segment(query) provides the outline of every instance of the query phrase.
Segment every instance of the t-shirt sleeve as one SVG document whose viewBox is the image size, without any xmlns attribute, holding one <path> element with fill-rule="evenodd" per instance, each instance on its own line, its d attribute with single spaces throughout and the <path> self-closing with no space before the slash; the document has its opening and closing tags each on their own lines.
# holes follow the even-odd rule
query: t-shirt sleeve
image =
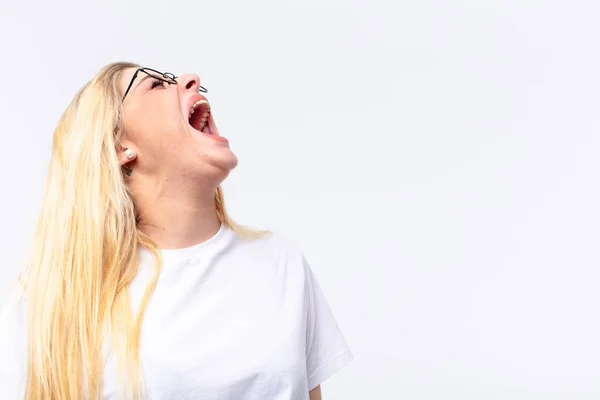
<svg viewBox="0 0 600 400">
<path fill-rule="evenodd" d="M 2 399 L 11 400 L 24 399 L 25 378 L 26 379 L 24 359 L 25 353 L 25 324 L 26 302 L 21 291 L 14 289 L 0 310 L 0 391 Z"/>
<path fill-rule="evenodd" d="M 306 354 L 306 361 L 308 389 L 311 390 L 352 361 L 353 356 L 349 348 L 315 277 L 309 265 L 305 261 L 305 272 L 306 280 L 305 288 L 307 311 Z"/>
</svg>

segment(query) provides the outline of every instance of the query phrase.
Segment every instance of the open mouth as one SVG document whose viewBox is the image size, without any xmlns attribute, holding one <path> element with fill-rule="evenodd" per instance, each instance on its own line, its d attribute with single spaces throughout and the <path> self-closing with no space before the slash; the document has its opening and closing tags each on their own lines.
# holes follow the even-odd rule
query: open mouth
<svg viewBox="0 0 600 400">
<path fill-rule="evenodd" d="M 190 112 L 189 121 L 190 125 L 195 129 L 203 133 L 208 134 L 212 134 L 210 127 L 209 121 L 210 113 L 210 105 L 206 99 L 201 99 L 192 105 Z"/>
</svg>

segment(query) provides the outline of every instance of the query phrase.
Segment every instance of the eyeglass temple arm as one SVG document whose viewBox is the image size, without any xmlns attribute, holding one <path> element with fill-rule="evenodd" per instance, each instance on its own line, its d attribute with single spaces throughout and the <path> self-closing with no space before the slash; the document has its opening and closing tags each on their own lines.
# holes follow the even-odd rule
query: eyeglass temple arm
<svg viewBox="0 0 600 400">
<path fill-rule="evenodd" d="M 124 100 L 124 99 L 128 93 L 139 72 L 141 69 L 142 68 L 138 69 L 137 69 L 132 78 L 122 98 L 122 103 Z"/>
</svg>

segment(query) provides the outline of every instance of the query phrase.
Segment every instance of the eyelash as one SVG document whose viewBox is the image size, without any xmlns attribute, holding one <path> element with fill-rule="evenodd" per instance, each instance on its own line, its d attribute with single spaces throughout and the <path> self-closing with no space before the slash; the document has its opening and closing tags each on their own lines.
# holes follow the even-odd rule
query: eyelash
<svg viewBox="0 0 600 400">
<path fill-rule="evenodd" d="M 164 84 L 165 83 L 159 80 L 156 80 L 152 82 L 151 89 L 153 89 L 158 86 L 163 86 Z"/>
</svg>

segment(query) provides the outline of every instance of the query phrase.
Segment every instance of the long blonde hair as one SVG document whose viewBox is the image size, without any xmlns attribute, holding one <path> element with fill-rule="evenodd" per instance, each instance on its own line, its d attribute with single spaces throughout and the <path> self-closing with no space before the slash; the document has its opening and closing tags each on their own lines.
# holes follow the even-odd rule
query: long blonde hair
<svg viewBox="0 0 600 400">
<path fill-rule="evenodd" d="M 76 400 L 84 398 L 99 399 L 102 394 L 102 377 L 104 365 L 103 346 L 108 336 L 131 397 L 141 397 L 143 390 L 139 361 L 139 338 L 144 311 L 160 273 L 160 254 L 154 241 L 137 229 L 135 206 L 116 153 L 121 131 L 119 78 L 122 70 L 139 66 L 131 63 L 120 62 L 107 65 L 89 82 L 82 87 L 62 116 L 56 128 L 44 196 L 28 262 L 21 280 L 27 301 L 28 360 L 25 398 L 29 400 L 49 399 Z M 134 316 L 127 289 L 138 271 L 137 253 L 140 246 L 150 249 L 158 260 L 156 273 L 147 288 L 138 311 Z M 246 236 L 261 236 L 259 232 L 235 224 L 226 213 L 222 191 L 219 186 L 214 195 L 218 217 L 221 223 Z"/>
</svg>

